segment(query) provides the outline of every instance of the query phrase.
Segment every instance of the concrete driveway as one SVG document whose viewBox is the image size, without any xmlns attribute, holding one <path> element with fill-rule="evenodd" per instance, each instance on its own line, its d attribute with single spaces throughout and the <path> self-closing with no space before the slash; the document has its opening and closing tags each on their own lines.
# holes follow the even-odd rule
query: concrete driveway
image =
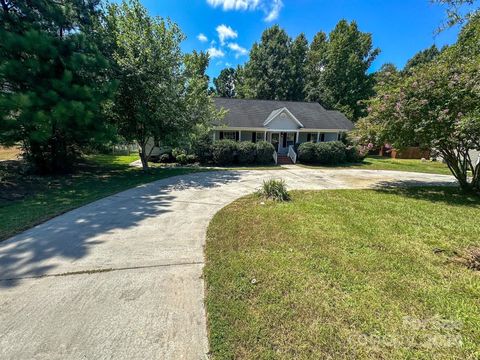
<svg viewBox="0 0 480 360">
<path fill-rule="evenodd" d="M 0 359 L 201 359 L 207 357 L 208 347 L 203 299 L 204 285 L 202 278 L 203 250 L 207 225 L 217 211 L 235 199 L 256 190 L 265 178 L 283 178 L 290 189 L 330 189 L 421 184 L 450 184 L 454 182 L 452 177 L 448 176 L 386 171 L 346 170 L 313 170 L 295 167 L 282 170 L 256 171 L 223 171 L 200 173 L 161 180 L 114 195 L 67 213 L 5 241 L 0 243 Z"/>
</svg>

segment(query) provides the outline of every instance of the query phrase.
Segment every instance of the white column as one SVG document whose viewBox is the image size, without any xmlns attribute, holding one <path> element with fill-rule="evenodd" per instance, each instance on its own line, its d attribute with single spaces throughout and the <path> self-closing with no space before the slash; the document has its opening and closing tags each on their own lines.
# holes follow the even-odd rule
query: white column
<svg viewBox="0 0 480 360">
<path fill-rule="evenodd" d="M 264 141 L 267 141 L 267 131 L 265 131 L 264 134 Z"/>
<path fill-rule="evenodd" d="M 214 130 L 213 133 L 213 141 L 217 140 L 216 139 L 215 136 L 216 138 L 216 130 Z"/>
<path fill-rule="evenodd" d="M 241 139 L 241 130 L 239 130 L 239 140 L 238 140 L 240 143 Z"/>
<path fill-rule="evenodd" d="M 295 143 L 299 143 L 299 131 L 297 131 L 296 135 L 296 139 Z"/>
<path fill-rule="evenodd" d="M 317 142 L 319 142 L 320 134 L 320 132 L 317 132 Z"/>
</svg>

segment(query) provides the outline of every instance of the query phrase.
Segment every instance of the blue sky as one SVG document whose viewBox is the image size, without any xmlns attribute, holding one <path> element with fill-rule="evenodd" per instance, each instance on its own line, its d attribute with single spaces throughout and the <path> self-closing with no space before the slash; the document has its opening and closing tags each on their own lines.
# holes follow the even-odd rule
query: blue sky
<svg viewBox="0 0 480 360">
<path fill-rule="evenodd" d="M 210 49 L 211 59 L 208 75 L 213 78 L 225 67 L 244 63 L 248 58 L 248 51 L 254 42 L 259 40 L 264 29 L 278 23 L 293 38 L 303 31 L 310 41 L 319 30 L 329 32 L 340 19 L 355 20 L 358 24 L 361 31 L 372 33 L 374 45 L 382 51 L 370 70 L 375 72 L 383 63 L 391 62 L 401 68 L 415 53 L 434 44 L 440 47 L 454 42 L 459 28 L 452 28 L 435 36 L 434 31 L 445 18 L 444 8 L 427 0 L 269 0 L 141 0 L 151 14 L 170 18 L 179 25 L 187 37 L 182 46 L 185 52 Z"/>
</svg>

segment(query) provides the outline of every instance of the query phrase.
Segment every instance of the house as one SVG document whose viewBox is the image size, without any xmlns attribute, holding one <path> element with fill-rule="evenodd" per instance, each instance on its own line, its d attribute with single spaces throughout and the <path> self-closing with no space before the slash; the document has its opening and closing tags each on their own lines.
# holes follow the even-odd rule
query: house
<svg viewBox="0 0 480 360">
<path fill-rule="evenodd" d="M 273 144 L 278 155 L 287 154 L 290 146 L 310 141 L 314 142 L 333 141 L 339 140 L 342 133 L 353 130 L 353 123 L 340 112 L 327 110 L 317 103 L 305 102 L 258 100 L 225 98 L 214 98 L 216 107 L 228 110 L 222 121 L 214 126 L 213 140 L 228 139 L 239 141 L 250 141 L 255 142 L 264 140 Z"/>
<path fill-rule="evenodd" d="M 226 116 L 218 123 L 214 124 L 212 134 L 213 140 L 230 139 L 236 141 L 250 141 L 255 142 L 264 140 L 272 143 L 276 151 L 274 159 L 286 157 L 288 153 L 290 158 L 294 163 L 297 157 L 293 149 L 294 145 L 306 142 L 323 142 L 340 140 L 341 134 L 353 129 L 353 123 L 338 111 L 327 110 L 317 103 L 307 102 L 279 101 L 223 98 L 213 98 L 217 108 L 226 110 Z M 156 156 L 162 153 L 162 148 L 151 140 L 147 146 L 151 155 Z"/>
</svg>

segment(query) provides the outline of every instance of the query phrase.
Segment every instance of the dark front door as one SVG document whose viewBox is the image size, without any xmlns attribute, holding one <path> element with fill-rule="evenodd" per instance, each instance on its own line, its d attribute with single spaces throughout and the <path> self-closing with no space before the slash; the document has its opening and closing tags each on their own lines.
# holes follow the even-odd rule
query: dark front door
<svg viewBox="0 0 480 360">
<path fill-rule="evenodd" d="M 279 146 L 280 134 L 278 133 L 272 133 L 271 136 L 271 142 L 274 147 L 275 147 L 275 151 L 279 152 L 278 151 Z"/>
</svg>

